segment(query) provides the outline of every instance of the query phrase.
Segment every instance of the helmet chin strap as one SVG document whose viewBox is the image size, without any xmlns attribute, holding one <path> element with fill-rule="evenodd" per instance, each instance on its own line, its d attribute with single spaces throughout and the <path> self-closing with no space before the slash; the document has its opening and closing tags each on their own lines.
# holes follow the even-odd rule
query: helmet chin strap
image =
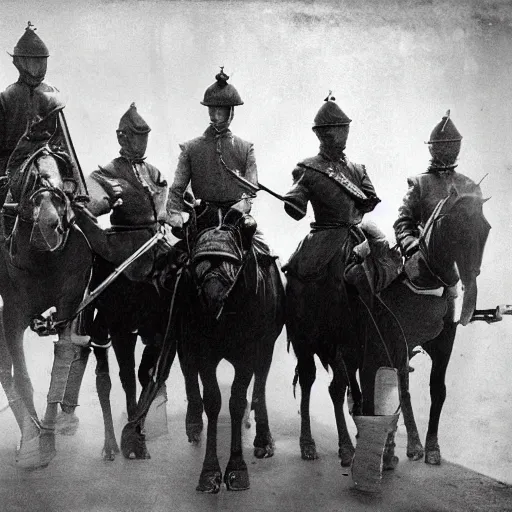
<svg viewBox="0 0 512 512">
<path fill-rule="evenodd" d="M 231 106 L 228 118 L 226 121 L 218 122 L 219 123 L 211 122 L 210 123 L 210 124 L 217 133 L 217 134 L 221 134 L 225 132 L 229 127 L 233 119 L 234 115 L 234 108 L 235 107 Z"/>
</svg>

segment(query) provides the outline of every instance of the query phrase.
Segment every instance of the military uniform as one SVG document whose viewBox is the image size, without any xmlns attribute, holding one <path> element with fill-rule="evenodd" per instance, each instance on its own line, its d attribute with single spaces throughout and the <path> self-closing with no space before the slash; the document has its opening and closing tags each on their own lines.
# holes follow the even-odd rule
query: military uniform
<svg viewBox="0 0 512 512">
<path fill-rule="evenodd" d="M 448 112 L 436 126 L 432 132 L 428 143 L 435 148 L 431 151 L 433 157 L 429 167 L 426 172 L 407 179 L 408 189 L 404 197 L 403 202 L 399 209 L 399 214 L 394 226 L 396 239 L 405 255 L 409 257 L 408 248 L 412 242 L 412 251 L 417 247 L 414 242 L 420 235 L 421 230 L 439 202 L 448 196 L 452 188 L 456 189 L 458 193 L 467 193 L 476 194 L 481 197 L 482 193 L 479 186 L 466 176 L 456 171 L 455 160 L 459 150 L 462 137 L 451 120 Z M 449 160 L 441 161 L 436 155 L 436 145 L 455 145 L 454 154 L 449 156 Z"/>
<path fill-rule="evenodd" d="M 308 201 L 312 205 L 315 217 L 311 232 L 301 243 L 284 268 L 300 278 L 311 279 L 320 276 L 333 256 L 343 247 L 347 248 L 346 255 L 357 242 L 355 238 L 349 249 L 346 243 L 352 228 L 360 224 L 365 213 L 374 209 L 379 200 L 364 165 L 351 163 L 344 154 L 334 160 L 322 151 L 318 155 L 300 162 L 293 171 L 293 187 L 285 196 L 285 210 L 289 215 L 298 220 L 306 215 Z M 340 126 L 351 122 L 333 101 L 328 101 L 317 115 L 315 126 L 336 126 L 336 113 Z"/>
<path fill-rule="evenodd" d="M 144 160 L 145 143 L 138 154 L 134 154 L 126 137 L 131 135 L 146 137 L 151 129 L 137 111 L 134 103 L 121 118 L 117 132 L 122 154 L 106 165 L 92 172 L 87 181 L 90 198 L 87 209 L 97 217 L 110 213 L 110 228 L 105 231 L 111 259 L 109 263 L 98 257 L 93 271 L 92 285 L 96 286 L 113 271 L 115 264 L 127 258 L 156 232 L 159 221 L 165 219 L 165 208 L 167 197 L 167 183 L 157 168 Z M 98 314 L 88 329 L 93 346 L 108 346 L 108 335 L 109 329 L 123 332 L 124 328 L 135 328 L 144 338 L 153 336 L 159 328 L 160 320 L 165 315 L 156 291 L 152 285 L 144 282 L 134 282 L 122 275 L 98 300 Z M 153 252 L 147 253 L 128 269 L 132 278 L 137 268 L 143 269 L 137 280 L 147 277 L 144 273 L 152 270 Z M 143 310 L 139 306 L 143 303 L 149 306 Z M 96 251 L 101 254 L 101 250 L 95 246 Z"/>
<path fill-rule="evenodd" d="M 224 107 L 230 109 L 230 118 L 218 126 L 213 123 L 207 128 L 203 135 L 181 145 L 181 151 L 173 183 L 170 188 L 167 209 L 170 215 L 176 215 L 184 210 L 184 194 L 189 186 L 194 197 L 207 204 L 202 218 L 203 228 L 218 224 L 218 212 L 224 215 L 231 207 L 242 199 L 255 196 L 253 191 L 228 171 L 233 171 L 242 178 L 258 187 L 257 169 L 253 144 L 233 135 L 228 127 L 233 115 L 233 107 L 244 104 L 233 85 L 226 83 L 229 78 L 222 70 L 216 77 L 216 82 L 206 89 L 202 104 L 209 107 Z M 267 260 L 267 255 L 272 257 L 270 249 L 263 239 L 261 232 L 256 231 L 252 242 L 260 261 Z M 249 206 L 245 213 L 249 213 Z"/>
<path fill-rule="evenodd" d="M 170 189 L 168 207 L 169 211 L 179 212 L 184 210 L 183 195 L 189 184 L 195 197 L 209 203 L 221 205 L 230 205 L 239 201 L 244 193 L 248 192 L 247 188 L 225 170 L 222 161 L 230 168 L 239 171 L 240 176 L 257 186 L 257 170 L 253 145 L 232 134 L 229 129 L 218 134 L 213 127 L 208 127 L 203 135 L 181 145 L 181 151 L 173 183 Z"/>
<path fill-rule="evenodd" d="M 58 89 L 41 81 L 36 80 L 32 81 L 29 76 L 21 72 L 17 82 L 9 86 L 4 92 L 0 93 L 0 177 L 5 174 L 7 163 L 18 142 L 26 130 L 28 122 L 33 120 L 35 116 L 39 115 L 47 109 L 47 93 L 58 93 Z M 31 58 L 46 59 L 49 55 L 48 49 L 29 24 L 14 49 L 13 58 Z"/>
<path fill-rule="evenodd" d="M 99 216 L 110 213 L 110 222 L 113 229 L 139 228 L 148 227 L 155 228 L 157 222 L 165 216 L 165 205 L 167 197 L 167 183 L 157 168 L 146 162 L 144 158 L 132 158 L 121 149 L 121 155 L 105 166 L 93 171 L 87 180 L 90 197 L 88 208 L 95 216 Z M 129 127 L 134 127 L 142 133 L 149 133 L 149 128 L 138 114 L 133 103 L 120 121 L 120 130 Z"/>
</svg>

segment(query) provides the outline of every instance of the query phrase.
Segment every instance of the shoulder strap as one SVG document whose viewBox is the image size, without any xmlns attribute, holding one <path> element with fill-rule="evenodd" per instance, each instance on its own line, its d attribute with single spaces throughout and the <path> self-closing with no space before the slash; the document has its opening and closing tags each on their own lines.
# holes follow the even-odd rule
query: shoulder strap
<svg viewBox="0 0 512 512">
<path fill-rule="evenodd" d="M 350 196 L 354 199 L 361 201 L 368 199 L 365 193 L 356 185 L 348 178 L 342 173 L 336 173 L 331 166 L 320 166 L 316 165 L 314 166 L 309 163 L 307 165 L 301 164 L 298 165 L 306 167 L 326 176 L 332 180 Z"/>
</svg>

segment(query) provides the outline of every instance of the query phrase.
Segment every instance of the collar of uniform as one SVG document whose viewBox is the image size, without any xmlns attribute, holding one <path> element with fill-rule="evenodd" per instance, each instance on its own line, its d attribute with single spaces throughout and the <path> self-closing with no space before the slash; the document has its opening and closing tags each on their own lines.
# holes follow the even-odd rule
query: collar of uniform
<svg viewBox="0 0 512 512">
<path fill-rule="evenodd" d="M 124 154 L 122 150 L 120 152 L 120 157 L 126 160 L 131 164 L 140 164 L 145 162 L 146 158 L 147 157 L 137 158 L 131 158 L 125 154 Z"/>
<path fill-rule="evenodd" d="M 446 173 L 455 172 L 455 168 L 457 167 L 457 164 L 453 165 L 447 166 L 442 166 L 432 165 L 427 169 L 427 173 L 434 173 L 432 174 L 441 173 Z"/>
<path fill-rule="evenodd" d="M 321 157 L 328 162 L 331 163 L 338 164 L 336 163 L 346 164 L 346 157 L 344 153 L 343 152 L 339 159 L 335 160 L 329 157 L 326 153 L 322 152 L 320 152 L 319 155 Z"/>
<path fill-rule="evenodd" d="M 214 139 L 219 138 L 223 138 L 225 137 L 230 138 L 234 137 L 230 129 L 228 127 L 226 130 L 219 132 L 212 126 L 210 125 L 205 131 L 203 135 L 207 138 L 212 138 Z"/>
<path fill-rule="evenodd" d="M 321 171 L 327 172 L 335 170 L 337 168 L 336 164 L 341 164 L 346 167 L 347 163 L 347 159 L 335 161 L 331 160 L 327 157 L 321 154 L 319 154 L 314 157 L 308 158 L 297 164 L 302 167 L 309 167 L 316 170 Z"/>
</svg>

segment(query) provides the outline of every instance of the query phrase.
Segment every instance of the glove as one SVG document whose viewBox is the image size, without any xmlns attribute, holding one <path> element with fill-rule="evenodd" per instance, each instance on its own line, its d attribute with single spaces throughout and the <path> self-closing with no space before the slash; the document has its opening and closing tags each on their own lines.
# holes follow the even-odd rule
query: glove
<svg viewBox="0 0 512 512">
<path fill-rule="evenodd" d="M 246 214 L 250 213 L 252 207 L 252 203 L 253 197 L 250 196 L 246 194 L 243 194 L 241 198 L 237 203 L 232 206 L 232 208 L 239 211 L 244 214 Z"/>
<path fill-rule="evenodd" d="M 419 248 L 419 238 L 409 235 L 402 239 L 399 243 L 402 254 L 405 258 L 411 257 Z"/>
<path fill-rule="evenodd" d="M 173 228 L 177 228 L 179 229 L 183 228 L 184 223 L 182 214 L 179 212 L 173 212 L 168 214 L 168 224 L 170 224 Z"/>
<path fill-rule="evenodd" d="M 371 196 L 366 199 L 359 201 L 357 205 L 358 208 L 361 212 L 366 213 L 373 211 L 377 204 L 381 202 L 381 200 L 376 196 Z"/>
</svg>

